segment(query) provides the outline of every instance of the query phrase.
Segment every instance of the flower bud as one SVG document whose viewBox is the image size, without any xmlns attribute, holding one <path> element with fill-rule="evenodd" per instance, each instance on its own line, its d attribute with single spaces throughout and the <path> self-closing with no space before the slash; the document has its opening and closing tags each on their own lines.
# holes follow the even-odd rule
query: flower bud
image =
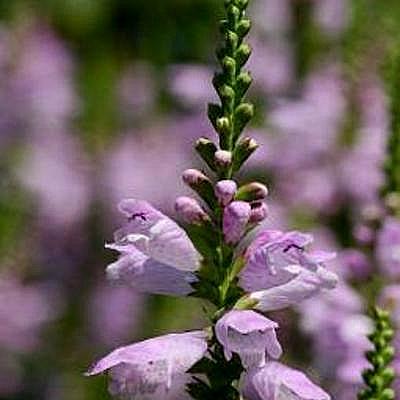
<svg viewBox="0 0 400 400">
<path fill-rule="evenodd" d="M 219 202 L 222 206 L 225 206 L 229 204 L 232 200 L 237 190 L 237 183 L 232 180 L 220 180 L 215 186 L 215 194 Z"/>
<path fill-rule="evenodd" d="M 251 21 L 248 19 L 244 19 L 240 21 L 237 27 L 237 32 L 239 36 L 239 37 L 243 38 L 244 37 L 249 33 L 251 26 Z"/>
<path fill-rule="evenodd" d="M 251 223 L 255 223 L 256 224 L 261 222 L 267 218 L 269 213 L 269 210 L 267 205 L 263 202 L 257 202 L 252 204 L 251 205 L 251 213 L 249 222 Z"/>
<path fill-rule="evenodd" d="M 375 235 L 374 230 L 370 227 L 366 225 L 362 224 L 356 225 L 353 231 L 353 235 L 358 242 L 359 243 L 363 245 L 370 245 L 373 241 L 375 237 Z"/>
<path fill-rule="evenodd" d="M 239 47 L 236 52 L 236 59 L 238 64 L 238 68 L 241 68 L 248 60 L 251 54 L 252 50 L 250 46 L 246 43 L 242 43 Z"/>
<path fill-rule="evenodd" d="M 215 169 L 215 154 L 217 150 L 217 148 L 215 144 L 210 140 L 204 137 L 201 137 L 196 141 L 195 148 L 197 152 L 201 157 L 214 172 Z"/>
<path fill-rule="evenodd" d="M 238 98 L 243 98 L 243 97 L 249 88 L 252 82 L 252 78 L 249 72 L 245 71 L 241 72 L 237 78 L 237 81 L 236 86 L 237 90 L 236 90 Z"/>
<path fill-rule="evenodd" d="M 223 149 L 228 148 L 231 134 L 231 124 L 228 118 L 226 117 L 221 117 L 216 120 L 216 129 L 219 135 L 220 139 L 220 145 Z"/>
<path fill-rule="evenodd" d="M 248 6 L 249 2 L 249 0 L 236 0 L 236 4 L 241 10 L 245 10 Z"/>
<path fill-rule="evenodd" d="M 184 172 L 182 177 L 185 184 L 186 184 L 196 192 L 203 200 L 207 202 L 210 207 L 213 207 L 215 203 L 214 189 L 212 184 L 209 178 L 205 174 L 198 170 L 194 169 L 188 169 Z"/>
<path fill-rule="evenodd" d="M 341 260 L 341 264 L 345 267 L 344 270 L 347 278 L 366 279 L 372 271 L 372 267 L 369 261 L 367 256 L 361 251 L 357 249 L 350 248 L 343 250 L 340 254 Z"/>
<path fill-rule="evenodd" d="M 249 204 L 243 201 L 234 201 L 227 206 L 224 210 L 223 221 L 223 232 L 225 237 L 225 241 L 230 244 L 235 244 L 240 241 L 246 230 L 247 224 L 248 224 L 251 212 L 251 208 Z"/>
<path fill-rule="evenodd" d="M 200 224 L 210 219 L 209 217 L 196 200 L 192 198 L 184 196 L 176 198 L 175 205 L 175 211 L 183 221 L 189 224 Z"/>
<path fill-rule="evenodd" d="M 217 119 L 216 123 L 218 130 L 219 133 L 225 134 L 229 134 L 230 130 L 230 124 L 229 119 L 225 117 L 222 117 Z"/>
<path fill-rule="evenodd" d="M 231 81 L 235 78 L 236 70 L 236 64 L 235 60 L 231 57 L 227 56 L 225 56 L 222 61 L 222 65 L 224 72 Z"/>
<path fill-rule="evenodd" d="M 252 104 L 248 103 L 241 103 L 236 109 L 234 114 L 235 116 L 235 133 L 236 137 L 238 137 L 244 128 L 252 118 L 254 114 L 254 107 Z"/>
<path fill-rule="evenodd" d="M 214 128 L 218 131 L 217 122 L 217 121 L 222 115 L 222 110 L 220 105 L 211 103 L 209 104 L 208 105 L 208 109 L 207 111 L 208 117 Z"/>
<path fill-rule="evenodd" d="M 258 147 L 257 142 L 253 138 L 247 137 L 240 140 L 237 145 L 234 153 L 233 160 L 233 171 L 236 172 L 239 170 L 244 163 Z"/>
<path fill-rule="evenodd" d="M 238 35 L 234 32 L 232 31 L 228 31 L 226 34 L 226 40 L 227 50 L 229 53 L 233 53 L 236 49 L 238 45 L 239 39 Z"/>
<path fill-rule="evenodd" d="M 214 158 L 215 156 L 215 164 L 220 167 L 225 168 L 230 166 L 232 162 L 232 153 L 229 151 L 223 150 L 219 150 L 215 153 Z"/>
<path fill-rule="evenodd" d="M 267 197 L 268 193 L 268 189 L 265 185 L 258 182 L 253 182 L 240 187 L 235 197 L 235 200 L 240 200 L 252 202 L 253 201 L 259 201 L 263 200 Z"/>
</svg>

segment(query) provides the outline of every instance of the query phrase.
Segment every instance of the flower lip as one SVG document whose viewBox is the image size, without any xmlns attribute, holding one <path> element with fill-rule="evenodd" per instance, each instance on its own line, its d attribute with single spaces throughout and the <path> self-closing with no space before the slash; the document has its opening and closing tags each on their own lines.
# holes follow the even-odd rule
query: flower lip
<svg viewBox="0 0 400 400">
<path fill-rule="evenodd" d="M 216 324 L 216 334 L 218 341 L 224 346 L 224 353 L 227 360 L 231 359 L 233 353 L 237 353 L 241 359 L 242 363 L 245 368 L 258 367 L 264 366 L 267 354 L 273 358 L 279 358 L 282 353 L 282 349 L 277 339 L 275 330 L 279 327 L 277 323 L 251 310 L 233 310 L 224 315 Z"/>
</svg>

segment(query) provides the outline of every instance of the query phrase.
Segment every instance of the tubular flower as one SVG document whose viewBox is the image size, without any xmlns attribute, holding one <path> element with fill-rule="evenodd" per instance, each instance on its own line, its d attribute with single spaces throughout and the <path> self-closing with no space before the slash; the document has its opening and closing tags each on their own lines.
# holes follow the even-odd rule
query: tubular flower
<svg viewBox="0 0 400 400">
<path fill-rule="evenodd" d="M 216 335 L 218 340 L 223 346 L 226 359 L 229 360 L 232 358 L 232 352 L 237 353 L 240 357 L 244 368 L 261 367 L 265 365 L 266 354 L 275 359 L 279 358 L 282 353 L 282 349 L 277 339 L 276 332 L 279 324 L 253 311 L 245 310 L 241 311 L 237 310 L 233 310 L 224 315 L 216 324 Z"/>
<path fill-rule="evenodd" d="M 91 376 L 110 370 L 111 380 L 109 387 L 111 394 L 120 396 L 124 398 L 143 400 L 152 399 L 176 399 L 177 394 L 183 394 L 186 380 L 186 372 L 198 361 L 204 356 L 207 350 L 206 334 L 200 330 L 185 333 L 164 335 L 127 346 L 118 348 L 94 364 L 85 375 Z"/>
<path fill-rule="evenodd" d="M 122 254 L 118 260 L 107 267 L 107 274 L 111 280 L 124 282 L 140 291 L 167 294 L 185 295 L 191 292 L 190 284 L 196 280 L 193 272 L 199 268 L 200 262 L 200 256 L 184 230 L 173 221 L 144 201 L 129 199 L 121 202 L 119 208 L 128 218 L 128 223 L 115 233 L 115 243 L 105 246 L 118 251 Z"/>
<path fill-rule="evenodd" d="M 283 233 L 279 231 L 266 230 L 261 232 L 248 249 L 245 256 L 246 264 L 240 275 L 239 283 L 242 288 L 251 293 L 250 297 L 259 301 L 256 308 L 263 311 L 280 309 L 316 295 L 323 289 L 331 289 L 335 287 L 338 279 L 336 275 L 325 268 L 323 263 L 334 258 L 335 254 L 321 251 L 311 252 L 306 251 L 305 247 L 313 241 L 312 236 L 298 232 Z"/>
<path fill-rule="evenodd" d="M 242 391 L 245 397 L 251 400 L 330 400 L 330 396 L 324 391 L 316 385 L 303 373 L 277 362 L 268 362 L 263 368 L 250 371 L 244 375 L 242 383 Z"/>
</svg>

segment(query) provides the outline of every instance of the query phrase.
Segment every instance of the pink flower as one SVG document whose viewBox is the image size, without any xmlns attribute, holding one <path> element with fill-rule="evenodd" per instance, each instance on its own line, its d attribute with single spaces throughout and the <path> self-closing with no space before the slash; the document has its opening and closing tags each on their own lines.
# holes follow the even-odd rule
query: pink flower
<svg viewBox="0 0 400 400">
<path fill-rule="evenodd" d="M 237 185 L 235 181 L 231 180 L 222 180 L 218 182 L 217 182 L 215 186 L 215 194 L 217 198 L 221 205 L 225 206 L 229 204 L 233 199 L 237 191 Z"/>
<path fill-rule="evenodd" d="M 313 241 L 312 236 L 298 232 L 285 233 L 278 231 L 263 230 L 247 250 L 246 256 L 247 262 L 239 278 L 239 285 L 248 292 L 251 292 L 250 297 L 258 301 L 257 309 L 263 311 L 281 309 L 318 294 L 321 290 L 334 288 L 338 279 L 336 275 L 325 268 L 323 263 L 335 257 L 335 253 L 330 253 L 318 251 L 308 253 L 304 247 Z"/>
<path fill-rule="evenodd" d="M 216 335 L 218 340 L 224 347 L 225 358 L 230 361 L 233 352 L 240 356 L 244 368 L 261 367 L 265 365 L 266 354 L 275 359 L 279 358 L 282 353 L 282 349 L 277 339 L 275 330 L 279 327 L 277 323 L 253 311 L 245 310 L 241 311 L 237 310 L 233 310 L 224 315 L 216 324 Z"/>
<path fill-rule="evenodd" d="M 223 230 L 226 242 L 229 243 L 234 244 L 240 241 L 244 234 L 251 215 L 251 207 L 249 203 L 242 201 L 234 201 L 227 206 L 224 211 L 223 220 Z"/>
<path fill-rule="evenodd" d="M 332 259 L 335 257 L 335 253 L 320 252 L 308 252 L 305 247 L 312 243 L 313 239 L 312 235 L 294 231 L 286 233 L 280 231 L 270 230 L 262 230 L 249 247 L 246 253 L 246 265 L 240 275 L 240 279 L 239 283 L 242 288 L 249 292 L 271 288 L 289 282 L 296 277 L 303 271 L 309 271 L 314 272 L 323 267 L 323 263 Z"/>
<path fill-rule="evenodd" d="M 206 334 L 200 330 L 185 333 L 165 335 L 123 347 L 118 348 L 97 362 L 88 370 L 87 375 L 91 376 L 109 370 L 111 374 L 111 381 L 109 387 L 111 394 L 122 396 L 126 398 L 145 399 L 149 398 L 156 399 L 178 399 L 177 394 L 183 394 L 186 380 L 190 378 L 185 374 L 192 366 L 204 356 L 207 350 Z"/>
<path fill-rule="evenodd" d="M 200 267 L 200 256 L 184 230 L 173 221 L 144 201 L 129 199 L 121 202 L 119 208 L 128 218 L 128 223 L 115 233 L 115 243 L 105 246 L 118 251 L 122 254 L 118 260 L 107 267 L 108 276 L 113 280 L 120 281 L 128 284 L 139 291 L 166 294 L 185 295 L 192 291 L 190 284 L 196 280 L 193 273 Z"/>
<path fill-rule="evenodd" d="M 250 371 L 244 375 L 242 386 L 242 390 L 245 397 L 250 400 L 278 400 L 282 399 L 293 400 L 329 400 L 330 396 L 326 392 L 316 385 L 303 373 L 297 370 L 288 367 L 278 362 L 267 362 L 263 368 Z"/>
<path fill-rule="evenodd" d="M 385 219 L 383 226 L 378 234 L 376 255 L 378 260 L 378 264 L 382 271 L 388 276 L 392 278 L 400 277 L 400 223 L 397 219 L 389 217 Z"/>
</svg>

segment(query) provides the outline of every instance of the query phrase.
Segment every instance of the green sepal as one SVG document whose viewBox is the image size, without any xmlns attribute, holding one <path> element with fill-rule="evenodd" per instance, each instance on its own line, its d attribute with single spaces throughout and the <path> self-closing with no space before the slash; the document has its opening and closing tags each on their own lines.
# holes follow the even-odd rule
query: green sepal
<svg viewBox="0 0 400 400">
<path fill-rule="evenodd" d="M 213 126 L 216 131 L 218 131 L 217 126 L 217 119 L 221 117 L 223 114 L 221 106 L 217 104 L 211 103 L 208 104 L 208 109 L 207 111 L 208 117 Z"/>
<path fill-rule="evenodd" d="M 226 117 L 222 117 L 217 119 L 216 125 L 217 125 L 216 129 L 219 135 L 220 139 L 220 146 L 222 150 L 229 150 L 230 148 L 231 142 L 230 138 L 231 138 L 232 127 L 230 122 L 228 118 Z"/>
<path fill-rule="evenodd" d="M 249 0 L 234 0 L 234 1 L 238 8 L 239 7 L 241 10 L 245 10 L 248 6 L 249 4 Z"/>
<path fill-rule="evenodd" d="M 259 147 L 255 140 L 249 137 L 247 137 L 240 140 L 236 146 L 235 150 L 233 154 L 233 160 L 232 169 L 234 173 L 240 170 L 242 166 L 247 160 L 255 151 Z"/>
<path fill-rule="evenodd" d="M 206 222 L 202 225 L 189 225 L 184 227 L 189 237 L 196 248 L 205 260 L 212 260 L 214 256 L 215 250 L 218 244 L 218 235 L 214 226 L 210 222 Z"/>
<path fill-rule="evenodd" d="M 252 82 L 252 79 L 251 75 L 248 71 L 244 71 L 239 74 L 237 78 L 236 85 L 236 103 L 239 104 L 249 88 Z"/>
<path fill-rule="evenodd" d="M 202 177 L 195 182 L 189 184 L 190 188 L 196 192 L 202 200 L 204 200 L 212 211 L 218 204 L 214 192 L 213 184 L 206 176 L 202 174 Z"/>
<path fill-rule="evenodd" d="M 252 104 L 248 103 L 241 103 L 236 109 L 234 113 L 235 124 L 234 127 L 234 137 L 235 141 L 238 138 L 245 127 L 247 125 L 254 115 L 254 107 Z"/>
<path fill-rule="evenodd" d="M 229 25 L 230 29 L 235 29 L 241 15 L 241 11 L 236 5 L 232 4 L 231 4 L 226 8 L 226 12 Z"/>
<path fill-rule="evenodd" d="M 246 43 L 242 43 L 238 48 L 236 51 L 235 56 L 237 57 L 235 57 L 237 64 L 237 68 L 241 68 L 245 65 L 249 58 L 252 52 L 251 46 Z"/>
<path fill-rule="evenodd" d="M 216 171 L 216 167 L 214 157 L 215 153 L 218 149 L 216 145 L 210 140 L 204 137 L 202 137 L 197 140 L 195 145 L 195 149 L 200 156 L 206 163 L 212 171 Z"/>
<path fill-rule="evenodd" d="M 231 57 L 227 56 L 225 56 L 222 60 L 221 64 L 223 69 L 224 75 L 228 80 L 231 84 L 233 84 L 235 80 L 236 72 L 236 64 L 235 60 Z"/>
<path fill-rule="evenodd" d="M 239 43 L 239 39 L 238 35 L 234 32 L 230 30 L 228 30 L 225 35 L 226 37 L 226 50 L 227 54 L 232 55 L 234 55 Z"/>
<path fill-rule="evenodd" d="M 248 19 L 242 19 L 237 26 L 237 32 L 238 36 L 242 39 L 248 34 L 251 28 L 251 21 Z"/>
</svg>

